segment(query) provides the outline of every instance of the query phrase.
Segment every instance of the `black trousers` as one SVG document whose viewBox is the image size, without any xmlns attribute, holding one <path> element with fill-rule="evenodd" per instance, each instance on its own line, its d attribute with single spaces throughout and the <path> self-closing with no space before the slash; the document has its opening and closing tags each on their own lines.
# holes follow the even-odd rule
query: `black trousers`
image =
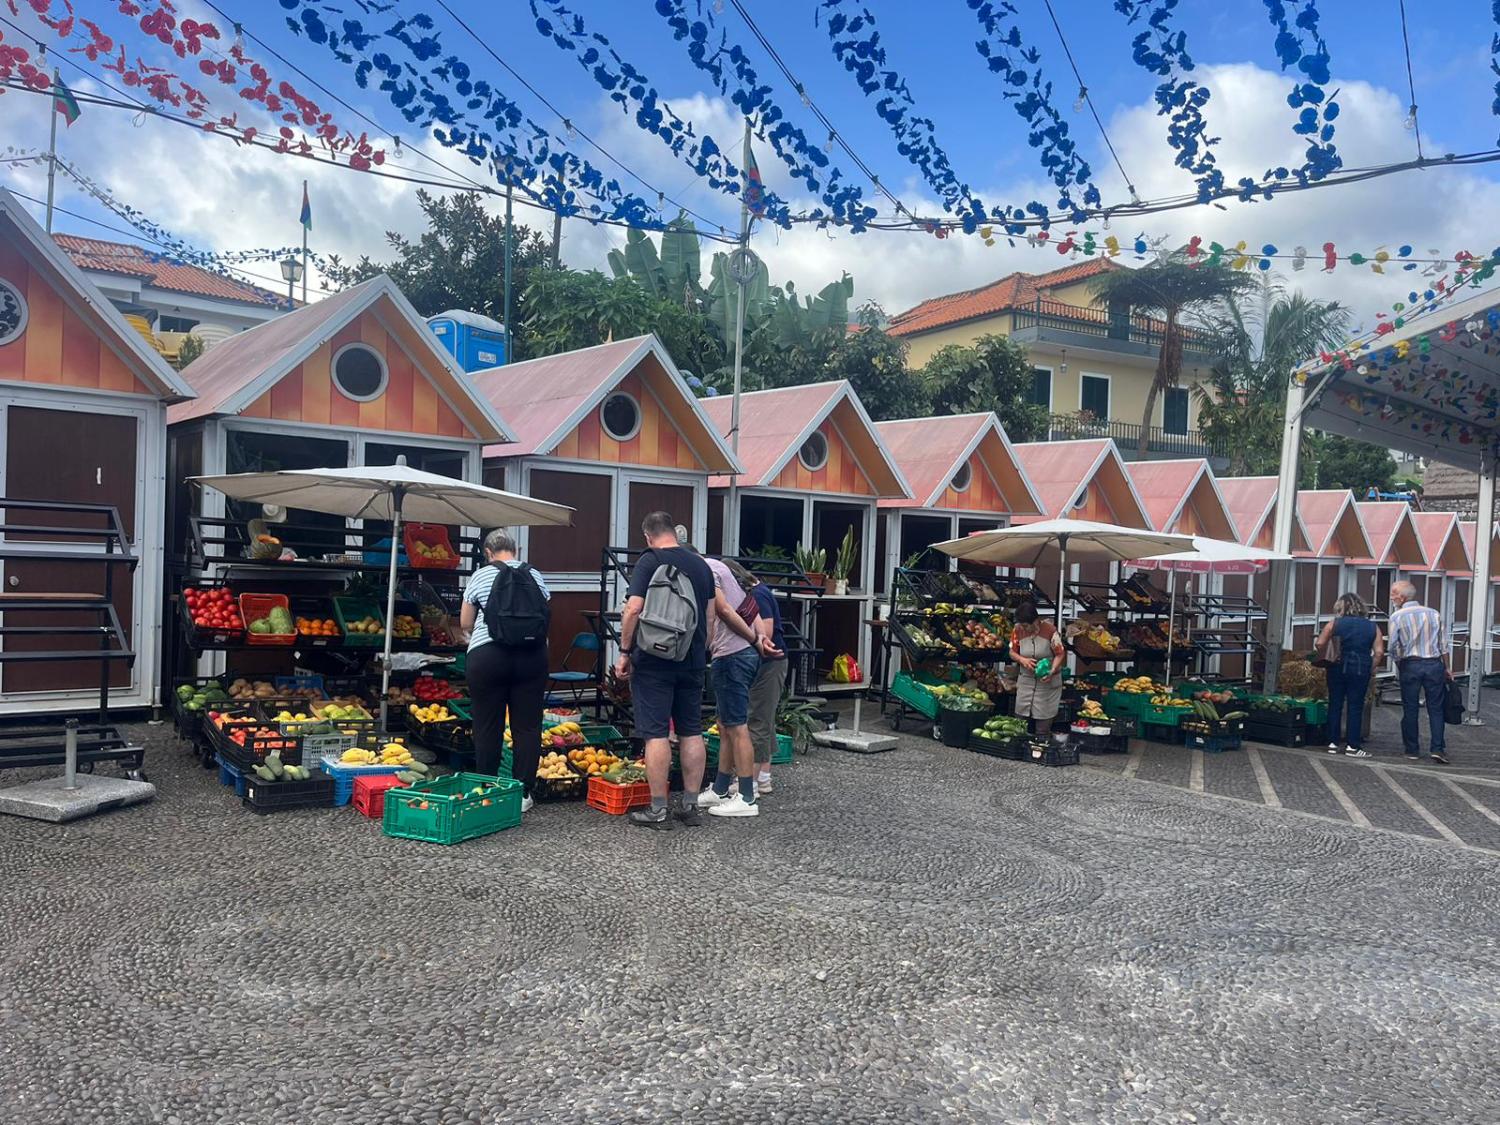
<svg viewBox="0 0 1500 1125">
<path fill-rule="evenodd" d="M 494 776 L 499 773 L 503 749 L 504 722 L 508 709 L 512 743 L 512 777 L 523 784 L 528 795 L 534 786 L 541 749 L 541 728 L 544 696 L 548 673 L 546 648 L 512 649 L 490 642 L 467 654 L 467 676 L 472 704 L 477 769 L 480 774 Z"/>
</svg>

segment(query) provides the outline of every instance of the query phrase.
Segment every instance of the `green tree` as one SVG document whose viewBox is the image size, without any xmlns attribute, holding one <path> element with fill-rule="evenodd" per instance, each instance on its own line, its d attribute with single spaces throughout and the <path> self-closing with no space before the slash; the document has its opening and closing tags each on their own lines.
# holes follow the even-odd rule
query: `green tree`
<svg viewBox="0 0 1500 1125">
<path fill-rule="evenodd" d="M 1048 421 L 1047 409 L 1032 402 L 1033 367 L 1023 346 L 1004 336 L 986 335 L 970 346 L 948 345 L 933 354 L 921 372 L 921 379 L 930 397 L 931 412 L 938 414 L 953 414 L 992 411 L 998 415 L 1009 437 L 1015 441 L 1039 440 L 1045 437 Z"/>
<path fill-rule="evenodd" d="M 1127 306 L 1131 311 L 1159 316 L 1165 324 L 1153 379 L 1147 394 L 1142 419 L 1138 453 L 1143 460 L 1147 455 L 1157 399 L 1167 390 L 1179 384 L 1183 362 L 1182 317 L 1254 287 L 1255 283 L 1249 276 L 1226 269 L 1192 265 L 1178 254 L 1136 269 L 1118 269 L 1099 275 L 1090 283 L 1097 303 L 1108 306 Z"/>
<path fill-rule="evenodd" d="M 1196 387 L 1199 429 L 1206 439 L 1228 451 L 1230 476 L 1255 475 L 1277 472 L 1283 433 L 1285 398 L 1290 374 L 1301 362 L 1346 338 L 1351 318 L 1348 310 L 1338 304 L 1272 288 L 1269 303 L 1228 298 L 1206 313 L 1203 326 L 1214 334 L 1217 359 L 1208 379 Z"/>
<path fill-rule="evenodd" d="M 1319 432 L 1304 433 L 1298 485 L 1304 488 L 1335 489 L 1351 489 L 1362 499 L 1369 488 L 1374 487 L 1380 491 L 1391 491 L 1397 469 L 1396 462 L 1387 448 L 1344 436 Z"/>
<path fill-rule="evenodd" d="M 877 421 L 916 417 L 929 413 L 930 405 L 925 386 L 907 367 L 907 346 L 905 342 L 886 333 L 881 325 L 883 315 L 873 301 L 860 310 L 858 331 L 846 333 L 834 346 L 821 371 L 821 379 L 846 379 L 851 383 L 868 413 Z"/>
<path fill-rule="evenodd" d="M 423 317 L 457 307 L 504 321 L 504 273 L 505 219 L 491 214 L 476 194 L 457 194 L 445 197 L 418 190 L 417 198 L 427 221 L 427 230 L 413 241 L 396 232 L 386 232 L 386 239 L 395 256 L 384 263 L 365 256 L 350 266 L 333 257 L 325 274 L 334 289 L 343 289 L 382 273 L 388 274 Z M 515 345 L 518 354 L 526 354 L 524 295 L 533 274 L 550 268 L 550 240 L 517 224 L 512 255 L 512 319 L 516 322 Z"/>
</svg>

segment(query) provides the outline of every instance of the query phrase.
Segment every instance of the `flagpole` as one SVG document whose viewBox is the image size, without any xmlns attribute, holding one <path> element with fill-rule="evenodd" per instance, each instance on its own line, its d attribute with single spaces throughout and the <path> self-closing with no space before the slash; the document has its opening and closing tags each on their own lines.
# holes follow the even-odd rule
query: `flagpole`
<svg viewBox="0 0 1500 1125">
<path fill-rule="evenodd" d="M 514 336 L 514 328 L 511 322 L 512 288 L 513 208 L 513 163 L 508 155 L 505 162 L 506 175 L 506 201 L 503 272 L 504 305 L 503 320 L 505 331 L 505 343 L 504 362 L 508 364 L 515 361 L 513 344 Z"/>
<path fill-rule="evenodd" d="M 303 223 L 302 250 L 303 269 L 302 284 L 302 298 L 305 306 L 307 303 L 308 267 L 308 237 L 309 223 Z M 307 199 L 308 187 L 308 181 L 304 179 L 304 199 Z"/>
<path fill-rule="evenodd" d="M 58 72 L 54 69 L 53 99 L 49 104 L 51 121 L 48 157 L 48 174 L 45 219 L 45 230 L 49 235 L 52 231 L 55 187 L 57 130 L 56 125 L 58 115 L 56 103 Z"/>
<path fill-rule="evenodd" d="M 740 435 L 744 326 L 749 278 L 738 279 L 730 439 L 733 458 L 738 462 Z M 751 123 L 748 115 L 745 120 L 742 162 L 743 181 L 742 185 L 739 247 L 741 251 L 747 250 L 750 230 L 750 213 L 748 205 Z M 738 554 L 740 549 L 740 518 L 738 509 L 737 474 L 730 476 L 730 485 L 725 516 L 725 546 L 727 553 Z"/>
</svg>

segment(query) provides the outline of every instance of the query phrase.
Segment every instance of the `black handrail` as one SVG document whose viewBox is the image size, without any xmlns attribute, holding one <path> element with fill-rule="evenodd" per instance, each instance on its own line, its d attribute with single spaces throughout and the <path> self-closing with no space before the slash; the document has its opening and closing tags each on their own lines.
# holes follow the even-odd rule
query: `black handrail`
<svg viewBox="0 0 1500 1125">
<path fill-rule="evenodd" d="M 1049 418 L 1049 436 L 1052 440 L 1079 438 L 1109 438 L 1115 440 L 1126 456 L 1139 447 L 1143 428 L 1140 424 L 1103 419 L 1094 419 L 1074 414 L 1051 414 Z M 1227 442 L 1209 440 L 1199 431 L 1190 430 L 1185 433 L 1170 432 L 1159 426 L 1145 427 L 1148 452 L 1195 457 L 1228 457 Z"/>
<path fill-rule="evenodd" d="M 1035 328 L 1051 328 L 1086 335 L 1157 347 L 1162 345 L 1165 334 L 1165 324 L 1158 319 L 1138 314 L 1127 316 L 1114 315 L 1104 310 L 1081 307 L 1060 302 L 1038 300 L 1030 306 L 1012 310 L 1013 329 Z M 1184 349 L 1209 356 L 1215 349 L 1215 341 L 1211 334 L 1190 327 L 1178 326 Z"/>
</svg>

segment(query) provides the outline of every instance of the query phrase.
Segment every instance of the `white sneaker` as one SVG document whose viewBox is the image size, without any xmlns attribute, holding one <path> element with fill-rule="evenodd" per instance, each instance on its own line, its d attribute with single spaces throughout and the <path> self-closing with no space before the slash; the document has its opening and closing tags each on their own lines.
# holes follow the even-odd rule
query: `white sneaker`
<svg viewBox="0 0 1500 1125">
<path fill-rule="evenodd" d="M 1336 743 L 1330 742 L 1327 748 L 1327 752 L 1331 754 L 1336 754 L 1340 753 L 1340 748 Z"/>
<path fill-rule="evenodd" d="M 1346 756 L 1357 758 L 1369 758 L 1373 756 L 1371 753 L 1361 748 L 1349 747 L 1344 752 Z"/>
<path fill-rule="evenodd" d="M 523 794 L 521 805 L 521 810 L 523 814 L 531 810 L 534 804 L 533 798 L 529 795 Z"/>
<path fill-rule="evenodd" d="M 757 804 L 746 802 L 737 790 L 731 797 L 721 799 L 708 809 L 709 815 L 725 817 L 755 817 L 759 815 L 759 808 Z"/>
<path fill-rule="evenodd" d="M 769 794 L 773 792 L 773 787 L 771 775 L 764 775 L 756 779 L 755 786 L 755 790 L 758 795 L 762 793 Z"/>
<path fill-rule="evenodd" d="M 728 795 L 720 796 L 711 786 L 706 788 L 698 795 L 697 804 L 699 808 L 710 808 L 730 799 Z"/>
</svg>

